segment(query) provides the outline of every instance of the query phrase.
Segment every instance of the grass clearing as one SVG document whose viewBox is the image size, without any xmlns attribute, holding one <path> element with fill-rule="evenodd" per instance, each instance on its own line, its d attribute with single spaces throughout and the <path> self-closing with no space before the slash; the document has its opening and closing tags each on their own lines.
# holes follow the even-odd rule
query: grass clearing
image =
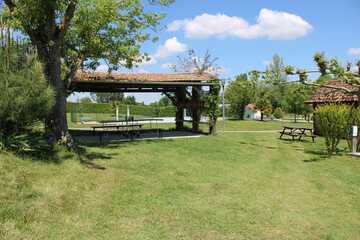
<svg viewBox="0 0 360 240">
<path fill-rule="evenodd" d="M 357 239 L 360 235 L 360 160 L 343 154 L 329 159 L 324 156 L 323 140 L 318 138 L 317 143 L 281 141 L 275 133 L 222 133 L 215 137 L 137 142 L 99 146 L 86 144 L 82 164 L 76 155 L 60 152 L 62 161 L 37 161 L 26 158 L 21 159 L 10 154 L 0 154 L 0 239 L 274 239 Z"/>
</svg>

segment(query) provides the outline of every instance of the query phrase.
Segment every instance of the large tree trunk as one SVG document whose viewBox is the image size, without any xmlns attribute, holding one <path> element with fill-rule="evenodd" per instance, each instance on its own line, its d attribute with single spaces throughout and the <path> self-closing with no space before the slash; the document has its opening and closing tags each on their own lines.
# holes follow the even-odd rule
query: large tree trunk
<svg viewBox="0 0 360 240">
<path fill-rule="evenodd" d="M 192 120 L 193 118 L 192 125 L 192 130 L 196 132 L 199 131 L 199 126 L 201 118 L 200 103 L 200 96 L 201 88 L 197 86 L 193 86 L 192 89 Z"/>
<path fill-rule="evenodd" d="M 186 92 L 184 87 L 180 87 L 182 88 L 178 88 L 175 94 L 176 94 L 176 102 L 177 100 L 176 107 L 177 107 L 176 114 L 176 130 L 178 130 L 179 131 L 184 129 L 184 106 L 186 99 Z"/>
<path fill-rule="evenodd" d="M 72 147 L 73 143 L 70 135 L 68 129 L 66 114 L 66 108 L 67 90 L 64 82 L 61 77 L 61 65 L 60 48 L 56 48 L 47 52 L 47 54 L 39 54 L 40 58 L 44 65 L 44 74 L 49 84 L 53 89 L 55 94 L 55 104 L 51 112 L 47 118 L 45 122 L 46 133 L 48 137 L 50 144 L 58 143 L 63 144 L 69 147 Z"/>
</svg>

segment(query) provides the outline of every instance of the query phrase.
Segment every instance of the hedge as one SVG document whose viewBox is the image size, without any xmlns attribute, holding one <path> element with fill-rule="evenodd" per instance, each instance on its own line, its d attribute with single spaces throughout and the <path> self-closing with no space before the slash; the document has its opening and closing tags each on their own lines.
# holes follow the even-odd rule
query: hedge
<svg viewBox="0 0 360 240">
<path fill-rule="evenodd" d="M 129 105 L 131 115 L 151 116 L 158 117 L 168 117 L 175 116 L 176 110 L 174 106 L 165 107 L 161 107 L 142 105 Z M 95 113 L 114 114 L 114 109 L 111 104 L 89 103 L 72 103 L 68 102 L 67 105 L 67 113 Z M 126 115 L 127 111 L 127 105 L 119 105 L 119 111 L 120 115 Z"/>
</svg>

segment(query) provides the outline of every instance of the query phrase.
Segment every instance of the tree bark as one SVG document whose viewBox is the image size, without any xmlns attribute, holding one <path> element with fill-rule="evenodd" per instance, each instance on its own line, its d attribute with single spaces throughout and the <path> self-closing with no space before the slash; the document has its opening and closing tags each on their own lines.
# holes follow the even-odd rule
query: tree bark
<svg viewBox="0 0 360 240">
<path fill-rule="evenodd" d="M 186 93 L 185 88 L 181 87 L 182 88 L 178 88 L 175 94 L 176 94 L 176 99 L 177 103 L 176 104 L 177 109 L 176 114 L 176 130 L 178 130 L 179 131 L 184 129 L 184 106 L 186 99 Z"/>
<path fill-rule="evenodd" d="M 64 82 L 61 77 L 61 62 L 60 47 L 54 47 L 53 49 L 49 49 L 48 53 L 44 53 L 43 51 L 39 51 L 40 59 L 44 66 L 44 74 L 47 81 L 50 86 L 54 90 L 55 96 L 55 104 L 52 109 L 49 115 L 45 121 L 45 127 L 48 140 L 50 144 L 58 143 L 63 144 L 69 147 L 72 147 L 73 143 L 70 135 L 68 129 L 66 114 L 66 108 L 67 90 Z"/>
<path fill-rule="evenodd" d="M 199 131 L 199 125 L 201 116 L 200 105 L 200 94 L 201 88 L 196 86 L 197 87 L 193 86 L 192 89 L 192 127 L 192 131 L 196 131 L 195 132 Z"/>
</svg>

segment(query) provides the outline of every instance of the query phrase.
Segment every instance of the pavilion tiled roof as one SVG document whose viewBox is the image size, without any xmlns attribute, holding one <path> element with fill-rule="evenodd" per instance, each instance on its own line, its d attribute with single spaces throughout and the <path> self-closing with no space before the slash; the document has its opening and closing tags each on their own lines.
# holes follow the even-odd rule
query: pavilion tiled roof
<svg viewBox="0 0 360 240">
<path fill-rule="evenodd" d="M 311 97 L 306 103 L 310 104 L 317 103 L 349 103 L 358 102 L 358 98 L 357 93 L 360 90 L 359 87 L 348 84 L 338 80 L 330 80 L 332 81 L 328 81 L 325 85 L 316 89 L 314 93 Z M 338 89 L 332 88 L 330 87 L 335 87 L 342 88 L 345 90 Z M 345 89 L 349 90 L 350 91 L 346 91 Z"/>
<path fill-rule="evenodd" d="M 77 81 L 84 81 L 107 82 L 125 82 L 123 83 L 132 82 L 150 82 L 148 83 L 155 82 L 194 82 L 213 81 L 218 79 L 214 76 L 209 74 L 181 73 L 123 73 L 113 72 L 110 74 L 107 72 L 88 72 L 80 71 L 76 73 L 74 80 Z"/>
</svg>

